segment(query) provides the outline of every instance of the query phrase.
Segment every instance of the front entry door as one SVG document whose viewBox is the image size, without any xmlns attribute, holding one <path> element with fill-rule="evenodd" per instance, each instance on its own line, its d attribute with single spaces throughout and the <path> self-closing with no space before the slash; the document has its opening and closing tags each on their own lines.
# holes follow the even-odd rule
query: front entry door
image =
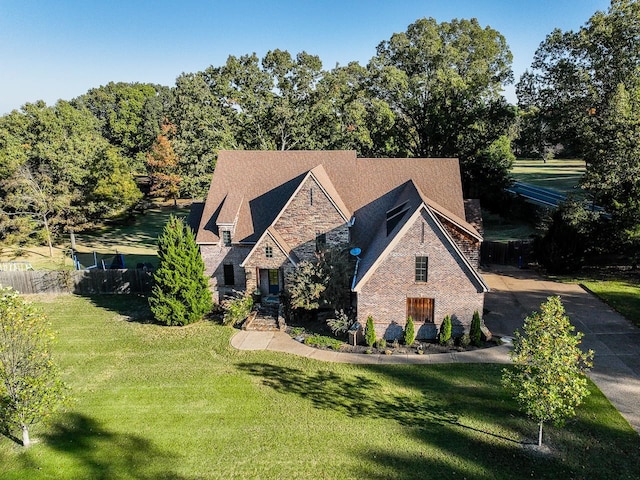
<svg viewBox="0 0 640 480">
<path fill-rule="evenodd" d="M 279 279 L 279 269 L 269 269 L 268 272 L 269 290 L 269 294 L 278 294 L 280 290 Z"/>
</svg>

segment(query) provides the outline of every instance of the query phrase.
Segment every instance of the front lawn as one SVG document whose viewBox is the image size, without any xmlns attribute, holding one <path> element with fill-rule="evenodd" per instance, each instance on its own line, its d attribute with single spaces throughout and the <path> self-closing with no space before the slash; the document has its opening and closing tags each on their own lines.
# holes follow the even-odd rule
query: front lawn
<svg viewBox="0 0 640 480">
<path fill-rule="evenodd" d="M 546 428 L 546 438 L 551 454 L 539 455 L 521 443 L 535 440 L 536 426 L 516 412 L 514 403 L 500 387 L 500 365 L 351 365 L 324 363 L 281 353 L 236 351 L 228 345 L 234 330 L 206 322 L 180 328 L 143 323 L 148 314 L 144 298 L 105 296 L 92 299 L 67 296 L 39 298 L 59 333 L 56 353 L 76 401 L 48 429 L 34 428 L 35 443 L 27 452 L 6 437 L 0 437 L 0 479 L 123 479 L 368 478 L 375 479 L 452 478 L 482 479 L 559 478 L 590 479 L 637 478 L 640 470 L 640 438 L 592 384 L 592 395 L 565 429 Z"/>
</svg>

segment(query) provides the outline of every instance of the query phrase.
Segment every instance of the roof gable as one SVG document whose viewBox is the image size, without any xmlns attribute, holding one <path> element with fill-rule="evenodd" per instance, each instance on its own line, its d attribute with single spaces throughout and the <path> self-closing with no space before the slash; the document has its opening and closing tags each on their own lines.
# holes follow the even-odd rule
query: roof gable
<svg viewBox="0 0 640 480">
<path fill-rule="evenodd" d="M 300 262 L 295 253 L 278 232 L 273 227 L 269 227 L 255 244 L 240 266 L 243 267 L 247 264 L 257 249 L 259 249 L 266 238 L 270 238 L 282 253 L 286 256 L 293 266 L 295 266 Z"/>
<path fill-rule="evenodd" d="M 378 230 L 368 250 L 362 257 L 358 273 L 359 277 L 353 283 L 353 291 L 359 292 L 375 272 L 382 262 L 395 248 L 409 230 L 423 214 L 428 216 L 452 251 L 455 258 L 459 260 L 467 277 L 483 292 L 490 291 L 487 285 L 454 241 L 438 219 L 436 214 L 431 207 L 422 201 L 411 209 L 411 215 L 403 219 L 389 234 L 385 235 L 386 225 L 382 224 Z M 407 190 L 407 198 L 412 197 L 411 192 Z"/>
<path fill-rule="evenodd" d="M 376 159 L 357 158 L 354 151 L 221 151 L 212 180 L 197 235 L 197 242 L 202 244 L 219 242 L 217 224 L 233 222 L 237 218 L 233 241 L 253 243 L 263 234 L 310 171 L 332 200 L 341 214 L 353 213 L 411 180 L 427 198 L 448 212 L 453 217 L 464 221 L 464 209 L 458 159 L 418 159 L 414 158 Z"/>
</svg>

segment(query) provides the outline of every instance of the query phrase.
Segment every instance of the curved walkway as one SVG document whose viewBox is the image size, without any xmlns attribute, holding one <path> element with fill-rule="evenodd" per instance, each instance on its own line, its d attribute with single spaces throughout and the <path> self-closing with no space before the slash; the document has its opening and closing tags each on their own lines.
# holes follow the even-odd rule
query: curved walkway
<svg viewBox="0 0 640 480">
<path fill-rule="evenodd" d="M 550 296 L 559 295 L 576 330 L 584 333 L 583 348 L 595 350 L 594 368 L 588 373 L 591 379 L 636 431 L 640 433 L 640 341 L 640 330 L 597 298 L 577 285 L 554 282 L 543 278 L 532 271 L 506 267 L 500 267 L 482 273 L 492 291 L 486 295 L 484 321 L 493 333 L 500 336 L 512 336 L 515 329 L 521 328 L 525 317 L 535 310 Z M 449 363 L 510 363 L 508 352 L 511 347 L 506 345 L 460 353 L 372 355 L 343 353 L 317 349 L 301 344 L 283 332 L 254 332 L 240 331 L 231 340 L 231 345 L 240 350 L 270 350 L 289 353 L 323 361 L 360 364 L 426 364 Z"/>
<path fill-rule="evenodd" d="M 314 348 L 300 343 L 284 332 L 239 331 L 231 340 L 231 345 L 240 350 L 268 350 L 289 353 L 322 361 L 342 363 L 365 364 L 426 364 L 449 363 L 510 363 L 508 352 L 510 347 L 506 345 L 465 352 L 456 352 L 418 355 L 414 353 L 386 355 L 382 354 L 362 354 L 339 352 Z"/>
</svg>

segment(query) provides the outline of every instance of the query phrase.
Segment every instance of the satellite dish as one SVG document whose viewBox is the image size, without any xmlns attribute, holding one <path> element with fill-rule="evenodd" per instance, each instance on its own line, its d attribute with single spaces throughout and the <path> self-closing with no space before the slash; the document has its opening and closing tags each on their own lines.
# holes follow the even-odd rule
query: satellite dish
<svg viewBox="0 0 640 480">
<path fill-rule="evenodd" d="M 361 249 L 357 247 L 355 247 L 350 250 L 350 255 L 356 257 L 361 253 Z"/>
</svg>

